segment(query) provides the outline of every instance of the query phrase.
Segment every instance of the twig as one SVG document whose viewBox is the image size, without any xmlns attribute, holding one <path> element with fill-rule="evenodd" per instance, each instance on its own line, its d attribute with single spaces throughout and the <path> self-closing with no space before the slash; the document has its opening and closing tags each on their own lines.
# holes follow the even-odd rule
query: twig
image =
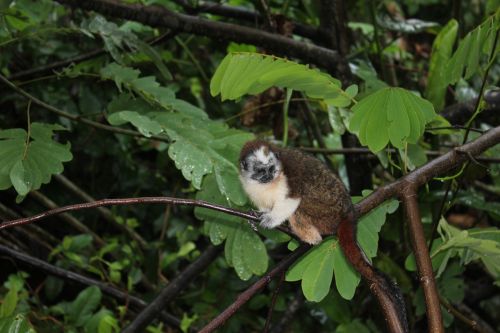
<svg viewBox="0 0 500 333">
<path fill-rule="evenodd" d="M 279 292 L 282 285 L 285 277 L 285 273 L 283 272 L 282 271 L 280 278 L 274 291 L 273 294 L 269 308 L 265 325 L 263 331 L 263 333 L 268 333 L 272 317 Z"/>
<path fill-rule="evenodd" d="M 64 280 L 73 282 L 87 286 L 96 286 L 104 293 L 122 302 L 129 303 L 137 309 L 142 309 L 148 306 L 146 302 L 139 298 L 122 291 L 117 288 L 98 280 L 90 278 L 80 274 L 52 265 L 42 260 L 20 252 L 8 247 L 0 245 L 0 253 L 9 257 L 23 264 L 28 265 L 48 274 L 58 277 Z M 180 320 L 162 310 L 159 317 L 166 323 L 178 327 L 180 326 Z"/>
<path fill-rule="evenodd" d="M 97 48 L 86 53 L 82 54 L 72 57 L 54 62 L 46 65 L 14 73 L 7 78 L 10 80 L 22 80 L 28 77 L 36 76 L 41 75 L 45 75 L 53 72 L 58 69 L 66 67 L 72 64 L 77 64 L 84 61 L 94 58 L 106 53 L 106 50 L 103 48 Z M 160 42 L 170 38 L 174 36 L 177 33 L 173 31 L 170 31 L 150 41 L 150 45 L 154 45 Z"/>
<path fill-rule="evenodd" d="M 111 199 L 105 199 L 92 202 L 71 205 L 55 208 L 26 218 L 22 218 L 10 221 L 4 222 L 0 224 L 0 230 L 7 228 L 28 224 L 44 219 L 48 217 L 66 212 L 71 211 L 95 208 L 104 206 L 119 205 L 146 204 L 144 203 L 157 204 L 167 204 L 193 206 L 207 208 L 223 212 L 228 214 L 255 221 L 259 221 L 258 217 L 253 214 L 232 209 L 221 205 L 209 203 L 205 201 L 179 198 L 163 197 L 139 197 L 137 198 Z"/>
<path fill-rule="evenodd" d="M 279 263 L 268 273 L 255 282 L 254 284 L 239 295 L 234 302 L 203 328 L 198 333 L 207 333 L 212 332 L 221 326 L 242 306 L 253 296 L 267 285 L 278 274 L 284 271 L 309 249 L 311 246 L 303 244 Z"/>
<path fill-rule="evenodd" d="M 283 332 L 293 319 L 295 314 L 298 310 L 303 305 L 305 300 L 301 289 L 298 289 L 294 297 L 290 303 L 289 301 L 287 308 L 282 316 L 280 320 L 276 325 L 271 328 L 271 333 L 279 333 Z"/>
<path fill-rule="evenodd" d="M 358 154 L 367 154 L 375 156 L 368 148 L 364 148 L 356 147 L 350 148 L 330 149 L 311 147 L 300 147 L 301 150 L 312 153 L 331 154 L 355 155 Z M 475 160 L 487 163 L 500 163 L 500 158 L 494 157 L 482 156 L 474 157 Z M 447 152 L 436 151 L 434 150 L 430 150 L 425 152 L 426 155 L 430 157 L 438 157 L 443 155 Z M 383 151 L 391 154 L 397 152 L 394 148 L 388 148 Z"/>
<path fill-rule="evenodd" d="M 488 324 L 484 323 L 480 324 L 477 320 L 471 319 L 469 318 L 457 309 L 454 306 L 441 296 L 440 295 L 439 299 L 442 305 L 455 317 L 464 323 L 468 326 L 473 330 L 477 332 L 484 333 L 496 333 Z"/>
<path fill-rule="evenodd" d="M 217 246 L 209 245 L 207 249 L 205 249 L 201 255 L 184 270 L 173 279 L 170 282 L 150 304 L 121 332 L 126 333 L 143 332 L 149 324 L 165 307 L 179 292 L 186 288 L 189 284 L 198 274 L 204 270 L 216 259 L 222 248 L 221 246 Z"/>
<path fill-rule="evenodd" d="M 121 134 L 129 135 L 135 137 L 158 140 L 158 141 L 171 142 L 167 137 L 155 135 L 150 137 L 145 136 L 139 132 L 135 131 L 107 125 L 84 118 L 80 116 L 71 114 L 59 109 L 40 100 L 14 84 L 8 80 L 0 74 L 0 82 L 2 82 L 12 89 L 25 97 L 29 99 L 35 104 L 45 109 L 62 117 L 88 125 L 99 129 Z"/>
</svg>

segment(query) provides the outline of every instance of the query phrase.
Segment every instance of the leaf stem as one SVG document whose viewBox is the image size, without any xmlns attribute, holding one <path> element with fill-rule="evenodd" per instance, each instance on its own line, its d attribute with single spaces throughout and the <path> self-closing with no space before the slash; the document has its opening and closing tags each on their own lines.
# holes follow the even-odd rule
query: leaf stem
<svg viewBox="0 0 500 333">
<path fill-rule="evenodd" d="M 25 160 L 27 155 L 29 144 L 30 142 L 31 130 L 30 111 L 32 100 L 30 99 L 28 100 L 27 111 L 27 135 L 25 144 L 25 148 L 23 153 L 23 157 L 22 160 Z"/>
<path fill-rule="evenodd" d="M 290 101 L 293 91 L 293 89 L 287 88 L 286 91 L 286 95 L 285 102 L 283 105 L 283 146 L 286 147 L 286 145 L 287 147 L 289 122 L 288 115 Z"/>
</svg>

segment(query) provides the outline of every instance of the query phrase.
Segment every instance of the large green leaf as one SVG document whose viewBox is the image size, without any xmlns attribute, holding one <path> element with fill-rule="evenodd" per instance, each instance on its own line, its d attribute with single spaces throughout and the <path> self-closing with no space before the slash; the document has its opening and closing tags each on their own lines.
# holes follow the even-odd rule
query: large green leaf
<svg viewBox="0 0 500 333">
<path fill-rule="evenodd" d="M 458 22 L 452 18 L 445 27 L 443 27 L 433 42 L 431 58 L 429 68 L 428 80 L 426 90 L 426 97 L 433 103 L 435 110 L 441 110 L 444 106 L 445 100 L 444 100 L 448 83 L 444 75 L 443 69 L 446 65 L 450 58 L 458 29 Z"/>
<path fill-rule="evenodd" d="M 425 128 L 425 125 L 435 118 L 436 114 L 431 103 L 402 88 L 383 88 L 363 99 L 352 108 L 354 114 L 350 121 L 350 131 L 357 134 L 362 144 L 368 146 L 371 151 L 377 152 L 386 147 L 389 142 L 397 148 L 404 148 L 407 143 L 416 143 L 423 133 Z"/>
<path fill-rule="evenodd" d="M 238 168 L 237 163 L 240 150 L 244 143 L 252 139 L 253 135 L 246 132 L 230 128 L 224 123 L 210 120 L 204 111 L 186 102 L 175 99 L 174 95 L 164 98 L 161 95 L 162 88 L 152 78 L 141 78 L 138 71 L 115 64 L 111 64 L 103 70 L 104 77 L 113 78 L 119 88 L 126 87 L 147 99 L 156 101 L 153 105 L 149 105 L 140 99 L 134 99 L 131 94 L 125 93 L 120 95 L 109 104 L 108 109 L 111 113 L 108 117 L 108 121 L 114 125 L 121 125 L 125 123 L 130 123 L 146 136 L 161 134 L 172 141 L 168 149 L 169 156 L 186 179 L 192 182 L 195 188 L 200 189 L 203 177 L 208 174 L 215 173 L 220 191 L 238 205 L 244 205 L 247 200 L 238 178 Z M 137 81 L 143 82 L 138 86 Z M 141 84 L 146 82 L 151 82 L 145 85 Z"/>
<path fill-rule="evenodd" d="M 340 82 L 329 75 L 300 64 L 273 56 L 254 53 L 229 53 L 223 60 L 217 69 L 211 81 L 210 89 L 213 96 L 221 94 L 222 100 L 235 100 L 246 94 L 257 94 L 273 86 L 301 91 L 311 98 L 322 99 L 329 105 L 340 107 L 345 107 L 351 104 L 357 90 L 351 89 L 349 93 L 341 89 Z"/>
<path fill-rule="evenodd" d="M 30 137 L 28 141 L 28 133 L 23 129 L 16 129 L 0 130 L 0 190 L 4 190 L 13 186 L 21 196 L 26 195 L 29 191 L 39 189 L 41 185 L 49 182 L 52 175 L 61 173 L 63 170 L 63 162 L 71 161 L 72 157 L 69 143 L 64 145 L 57 142 L 52 139 L 53 131 L 64 129 L 60 126 L 40 123 L 31 123 Z"/>
<path fill-rule="evenodd" d="M 496 13 L 491 16 L 475 29 L 468 33 L 460 43 L 457 49 L 447 64 L 445 71 L 445 77 L 448 83 L 455 83 L 463 76 L 466 80 L 478 71 L 480 62 L 482 57 L 491 55 L 495 37 L 500 27 L 500 9 L 497 9 Z M 499 48 L 497 47 L 493 55 L 492 59 L 496 58 Z"/>
<path fill-rule="evenodd" d="M 264 244 L 258 235 L 250 227 L 246 221 L 240 218 L 218 212 L 208 209 L 198 207 L 194 209 L 196 217 L 205 221 L 205 230 L 207 231 L 212 242 L 217 245 L 221 244 L 225 241 L 225 254 L 228 264 L 234 268 L 240 278 L 247 281 L 253 274 L 260 275 L 266 272 L 268 265 L 268 255 Z M 196 198 L 202 200 L 227 206 L 232 206 L 228 199 L 220 192 L 215 175 L 211 175 L 204 178 L 202 190 L 198 192 Z"/>
<path fill-rule="evenodd" d="M 352 299 L 360 279 L 359 275 L 346 259 L 336 239 L 332 237 L 326 239 L 319 245 L 311 249 L 291 266 L 286 274 L 286 281 L 297 281 L 301 280 L 302 289 L 306 298 L 310 301 L 319 302 L 328 294 L 333 276 L 335 275 L 335 281 L 338 292 L 345 299 Z M 378 234 L 386 219 L 386 215 L 393 212 L 397 209 L 398 202 L 394 200 L 390 200 L 363 217 L 358 223 L 357 234 L 357 238 L 367 257 L 371 258 L 376 256 L 378 245 Z M 361 198 L 353 198 L 358 201 Z"/>
</svg>

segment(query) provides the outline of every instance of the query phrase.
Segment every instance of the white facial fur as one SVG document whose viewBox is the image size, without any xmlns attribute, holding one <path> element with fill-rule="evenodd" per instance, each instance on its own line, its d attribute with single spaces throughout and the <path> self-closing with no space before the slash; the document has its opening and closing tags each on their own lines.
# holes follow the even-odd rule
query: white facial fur
<svg viewBox="0 0 500 333">
<path fill-rule="evenodd" d="M 275 153 L 271 151 L 266 151 L 265 147 L 261 147 L 247 156 L 240 167 L 240 179 L 244 189 L 252 201 L 263 214 L 261 220 L 261 226 L 268 228 L 273 228 L 285 222 L 295 211 L 300 203 L 300 199 L 288 198 L 289 188 L 286 177 L 282 171 L 282 165 Z M 264 169 L 268 170 L 268 173 L 262 172 L 259 175 L 259 170 Z"/>
</svg>

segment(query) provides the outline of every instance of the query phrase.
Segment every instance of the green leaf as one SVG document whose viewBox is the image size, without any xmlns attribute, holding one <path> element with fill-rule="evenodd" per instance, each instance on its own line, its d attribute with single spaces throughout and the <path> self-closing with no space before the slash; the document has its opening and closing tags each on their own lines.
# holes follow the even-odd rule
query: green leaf
<svg viewBox="0 0 500 333">
<path fill-rule="evenodd" d="M 248 280 L 253 274 L 258 275 L 262 275 L 267 270 L 268 264 L 268 256 L 264 244 L 260 238 L 244 219 L 203 208 L 195 207 L 195 216 L 199 219 L 204 220 L 212 243 L 219 245 L 225 240 L 225 254 L 227 263 L 234 268 L 239 278 L 243 280 Z M 211 175 L 204 178 L 202 189 L 197 194 L 196 199 L 202 200 L 227 206 L 230 206 L 230 202 L 220 191 L 214 175 Z"/>
<path fill-rule="evenodd" d="M 24 315 L 20 314 L 16 314 L 18 315 L 0 318 L 0 332 L 13 333 L 35 333 L 35 330 L 31 327 L 29 323 L 26 319 Z"/>
<path fill-rule="evenodd" d="M 17 289 L 13 288 L 7 292 L 3 299 L 3 303 L 0 306 L 0 318 L 8 317 L 9 316 L 13 314 L 17 306 L 19 300 L 18 291 Z"/>
<path fill-rule="evenodd" d="M 310 262 L 307 266 L 302 276 L 302 289 L 307 300 L 317 302 L 321 301 L 329 293 L 331 282 L 333 277 L 334 261 L 334 252 L 336 248 L 336 245 L 332 239 L 327 240 L 317 247 L 317 253 L 315 262 Z"/>
<path fill-rule="evenodd" d="M 70 304 L 69 309 L 68 316 L 72 323 L 73 322 L 75 326 L 79 327 L 84 326 L 87 321 L 91 318 L 92 314 L 96 309 L 99 305 L 101 300 L 101 292 L 99 288 L 95 286 L 90 286 L 79 293 L 76 299 Z"/>
<path fill-rule="evenodd" d="M 7 189 L 13 185 L 19 195 L 24 196 L 30 191 L 39 189 L 41 185 L 49 182 L 53 174 L 60 174 L 63 170 L 63 162 L 71 161 L 72 157 L 69 143 L 64 145 L 52 140 L 53 131 L 62 128 L 59 126 L 32 122 L 30 136 L 31 141 L 26 146 L 27 136 L 27 132 L 22 129 L 16 129 L 0 130 L 0 190 Z"/>
<path fill-rule="evenodd" d="M 346 259 L 342 252 L 337 240 L 333 238 L 327 238 L 319 245 L 311 249 L 292 265 L 287 271 L 286 276 L 286 281 L 297 281 L 302 280 L 302 287 L 304 294 L 308 300 L 319 302 L 328 294 L 333 275 L 335 275 L 335 281 L 338 292 L 345 299 L 350 300 L 354 295 L 356 288 L 360 281 L 359 275 Z M 357 234 L 357 238 L 366 255 L 371 258 L 376 255 L 378 244 L 378 234 L 386 219 L 386 215 L 395 211 L 399 203 L 395 200 L 389 200 L 366 215 L 358 222 Z M 365 196 L 370 193 L 366 190 L 363 194 Z M 355 200 L 359 200 L 362 198 L 356 197 Z"/>
<path fill-rule="evenodd" d="M 434 106 L 435 110 L 442 110 L 445 104 L 445 95 L 448 84 L 446 79 L 443 74 L 443 70 L 450 58 L 456 38 L 458 29 L 458 22 L 454 19 L 452 19 L 444 26 L 436 37 L 433 43 L 429 69 L 428 80 L 425 94 L 427 98 Z"/>
<path fill-rule="evenodd" d="M 160 134 L 163 130 L 160 125 L 156 122 L 145 116 L 140 115 L 138 112 L 132 111 L 122 111 L 111 114 L 108 118 L 108 121 L 110 124 L 115 126 L 125 124 L 123 123 L 129 122 L 133 125 L 138 129 L 140 133 L 147 137 L 154 135 Z"/>
<path fill-rule="evenodd" d="M 355 319 L 355 320 L 349 323 L 343 324 L 340 325 L 336 328 L 335 333 L 349 333 L 353 332 L 360 333 L 369 333 L 371 332 L 367 326 L 362 323 L 361 323 L 359 319 Z"/>
<path fill-rule="evenodd" d="M 221 95 L 223 101 L 228 99 L 235 100 L 246 94 L 257 94 L 273 86 L 301 91 L 311 98 L 322 99 L 329 105 L 343 107 L 350 105 L 357 92 L 357 86 L 351 86 L 348 93 L 342 90 L 339 81 L 326 74 L 297 63 L 272 56 L 255 53 L 246 53 L 229 53 L 223 60 L 217 69 L 211 81 L 210 88 L 212 96 Z"/>
<path fill-rule="evenodd" d="M 115 332 L 119 332 L 120 328 L 118 324 L 118 320 L 114 317 L 112 312 L 107 309 L 103 308 L 96 313 L 92 315 L 90 319 L 85 323 L 85 328 L 86 332 L 108 333 Z"/>
<path fill-rule="evenodd" d="M 355 105 L 352 109 L 354 113 L 349 125 L 350 131 L 357 134 L 362 144 L 369 147 L 370 151 L 377 152 L 383 149 L 389 142 L 397 148 L 403 148 L 408 143 L 416 143 L 423 133 L 426 124 L 430 122 L 435 116 L 433 107 L 431 103 L 401 88 L 383 88 L 365 98 Z"/>
<path fill-rule="evenodd" d="M 448 62 L 444 72 L 447 83 L 457 83 L 461 77 L 468 79 L 478 71 L 481 58 L 491 55 L 493 42 L 500 26 L 500 9 L 497 9 L 496 13 L 491 16 L 476 28 L 467 34 L 461 42 L 451 58 Z M 498 47 L 493 56 L 493 60 L 498 52 Z"/>
</svg>

